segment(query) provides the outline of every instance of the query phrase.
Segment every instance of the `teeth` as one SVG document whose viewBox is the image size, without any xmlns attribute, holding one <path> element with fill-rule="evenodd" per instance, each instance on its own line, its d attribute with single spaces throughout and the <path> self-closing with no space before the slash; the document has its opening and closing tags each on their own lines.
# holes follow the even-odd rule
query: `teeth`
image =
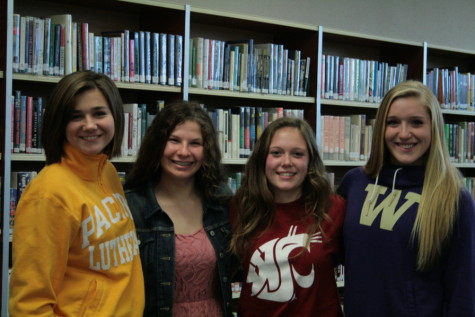
<svg viewBox="0 0 475 317">
<path fill-rule="evenodd" d="M 88 137 L 82 137 L 83 139 L 88 140 L 94 140 L 98 138 L 98 136 L 90 136 Z"/>
<path fill-rule="evenodd" d="M 192 164 L 192 162 L 181 162 L 175 161 L 176 164 L 182 166 L 191 166 Z"/>
<path fill-rule="evenodd" d="M 399 144 L 400 147 L 407 149 L 414 147 L 414 144 Z"/>
<path fill-rule="evenodd" d="M 293 173 L 285 172 L 287 173 L 279 173 L 279 175 L 284 176 L 292 176 L 295 174 Z"/>
</svg>

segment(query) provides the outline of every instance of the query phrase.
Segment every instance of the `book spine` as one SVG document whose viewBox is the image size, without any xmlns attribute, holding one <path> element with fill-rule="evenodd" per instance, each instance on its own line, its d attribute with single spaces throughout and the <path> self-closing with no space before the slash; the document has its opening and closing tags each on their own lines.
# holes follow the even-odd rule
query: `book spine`
<svg viewBox="0 0 475 317">
<path fill-rule="evenodd" d="M 152 43 L 153 41 L 152 48 L 152 83 L 155 84 L 159 84 L 159 37 L 159 33 L 153 33 L 152 36 Z"/>
<path fill-rule="evenodd" d="M 183 61 L 183 36 L 181 35 L 176 35 L 175 44 L 176 44 L 175 51 L 175 86 L 181 87 L 182 86 L 183 76 L 183 69 L 182 65 Z"/>
<path fill-rule="evenodd" d="M 160 85 L 166 85 L 167 83 L 167 51 L 168 53 L 167 44 L 167 34 L 161 32 L 159 36 L 160 40 L 160 57 L 159 66 L 160 64 L 159 72 L 160 76 L 159 81 Z"/>
<path fill-rule="evenodd" d="M 33 97 L 29 96 L 27 98 L 26 118 L 25 139 L 25 152 L 28 153 L 32 153 L 32 138 L 33 118 Z"/>
<path fill-rule="evenodd" d="M 145 83 L 149 83 L 148 84 L 152 83 L 152 62 L 151 41 L 151 32 L 147 31 L 145 31 L 145 40 L 144 38 L 145 44 Z"/>
<path fill-rule="evenodd" d="M 13 44 L 13 50 L 12 71 L 15 72 L 19 72 L 20 47 L 20 28 L 21 16 L 18 14 L 13 14 L 13 38 L 12 36 Z"/>
<path fill-rule="evenodd" d="M 175 35 L 173 34 L 168 34 L 167 37 L 167 84 L 171 86 L 175 85 Z"/>
</svg>

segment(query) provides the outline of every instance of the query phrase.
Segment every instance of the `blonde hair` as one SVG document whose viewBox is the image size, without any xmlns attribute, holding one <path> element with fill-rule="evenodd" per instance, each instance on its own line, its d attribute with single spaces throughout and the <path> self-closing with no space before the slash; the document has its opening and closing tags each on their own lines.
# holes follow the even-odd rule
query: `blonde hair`
<svg viewBox="0 0 475 317">
<path fill-rule="evenodd" d="M 451 163 L 444 133 L 444 122 L 439 103 L 429 88 L 417 81 L 405 81 L 395 86 L 385 95 L 377 112 L 370 157 L 365 167 L 365 173 L 374 178 L 379 174 L 384 163 L 389 155 L 384 139 L 386 124 L 386 119 L 391 105 L 396 99 L 405 98 L 418 98 L 421 104 L 425 106 L 431 118 L 431 143 L 426 158 L 426 166 L 420 204 L 417 213 L 412 233 L 412 239 L 418 242 L 417 269 L 421 271 L 425 271 L 431 268 L 441 256 L 442 248 L 444 244 L 451 235 L 458 208 L 459 195 L 463 186 L 460 173 L 456 167 Z"/>
</svg>

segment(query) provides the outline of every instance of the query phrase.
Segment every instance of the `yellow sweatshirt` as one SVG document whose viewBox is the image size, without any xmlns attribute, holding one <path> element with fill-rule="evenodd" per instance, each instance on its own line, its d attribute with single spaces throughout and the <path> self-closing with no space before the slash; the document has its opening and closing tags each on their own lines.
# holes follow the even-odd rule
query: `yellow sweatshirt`
<svg viewBox="0 0 475 317">
<path fill-rule="evenodd" d="M 59 163 L 46 166 L 31 182 L 23 193 L 16 212 L 13 239 L 13 266 L 11 275 L 9 308 L 10 316 L 62 316 L 127 317 L 142 316 L 144 305 L 144 283 L 135 228 L 116 170 L 104 154 L 89 156 L 66 144 L 66 155 Z"/>
</svg>

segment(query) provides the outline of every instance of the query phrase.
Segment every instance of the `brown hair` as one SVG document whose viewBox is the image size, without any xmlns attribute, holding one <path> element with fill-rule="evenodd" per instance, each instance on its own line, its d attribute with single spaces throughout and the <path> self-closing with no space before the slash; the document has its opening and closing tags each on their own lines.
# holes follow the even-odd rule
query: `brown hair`
<svg viewBox="0 0 475 317">
<path fill-rule="evenodd" d="M 113 139 L 106 147 L 103 152 L 110 157 L 120 156 L 124 125 L 123 106 L 121 97 L 119 92 L 113 81 L 106 75 L 89 71 L 82 71 L 67 75 L 59 81 L 53 89 L 48 99 L 43 116 L 41 131 L 42 131 L 42 144 L 45 151 L 47 165 L 59 162 L 64 154 L 64 145 L 66 141 L 66 127 L 69 122 L 75 106 L 77 96 L 86 91 L 94 89 L 99 89 L 107 101 L 114 119 L 115 131 Z"/>
</svg>

